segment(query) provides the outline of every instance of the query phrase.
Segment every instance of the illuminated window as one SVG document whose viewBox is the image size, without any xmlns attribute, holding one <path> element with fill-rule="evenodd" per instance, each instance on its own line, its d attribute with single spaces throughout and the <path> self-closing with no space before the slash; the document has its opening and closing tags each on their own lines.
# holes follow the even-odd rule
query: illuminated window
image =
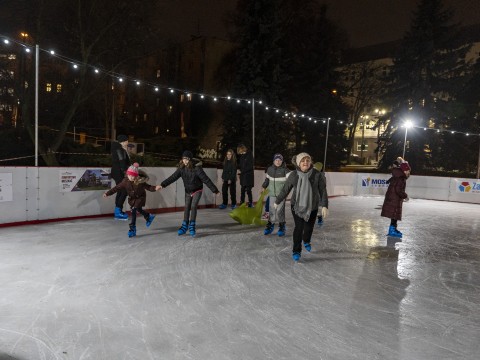
<svg viewBox="0 0 480 360">
<path fill-rule="evenodd" d="M 61 93 L 62 91 L 62 86 L 61 84 L 57 84 L 56 87 L 56 91 L 57 93 Z"/>
<path fill-rule="evenodd" d="M 47 92 L 51 92 L 52 90 L 52 85 L 51 83 L 47 83 L 46 86 L 46 90 Z"/>
</svg>

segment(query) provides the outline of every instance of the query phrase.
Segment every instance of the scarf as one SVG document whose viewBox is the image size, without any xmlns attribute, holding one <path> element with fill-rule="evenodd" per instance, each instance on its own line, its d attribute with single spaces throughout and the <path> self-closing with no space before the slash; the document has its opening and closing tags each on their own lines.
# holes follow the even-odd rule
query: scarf
<svg viewBox="0 0 480 360">
<path fill-rule="evenodd" d="M 295 200 L 294 211 L 296 215 L 307 221 L 310 217 L 312 209 L 312 187 L 309 178 L 313 170 L 311 168 L 307 173 L 297 170 L 298 178 L 295 195 Z"/>
</svg>

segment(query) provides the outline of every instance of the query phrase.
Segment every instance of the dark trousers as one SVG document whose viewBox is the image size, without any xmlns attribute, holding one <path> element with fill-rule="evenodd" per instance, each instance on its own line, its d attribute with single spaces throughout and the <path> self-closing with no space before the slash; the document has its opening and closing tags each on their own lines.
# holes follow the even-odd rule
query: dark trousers
<svg viewBox="0 0 480 360">
<path fill-rule="evenodd" d="M 230 190 L 230 193 L 231 205 L 235 205 L 236 203 L 236 183 L 233 179 L 229 185 L 228 181 L 224 181 L 222 185 L 223 204 L 226 205 L 228 204 L 228 190 Z"/>
<path fill-rule="evenodd" d="M 192 194 L 188 193 L 185 194 L 185 200 L 184 219 L 187 223 L 190 221 L 196 221 L 197 211 L 197 207 L 203 192 L 204 191 L 197 191 L 193 193 Z"/>
<path fill-rule="evenodd" d="M 305 243 L 310 243 L 316 218 L 317 217 L 318 209 L 317 209 L 310 214 L 308 221 L 306 221 L 302 218 L 296 215 L 292 206 L 292 214 L 294 219 L 295 227 L 293 233 L 293 253 L 301 253 L 302 249 L 302 241 Z"/>
<path fill-rule="evenodd" d="M 115 202 L 115 206 L 119 208 L 123 211 L 123 207 L 126 199 L 127 197 L 127 192 L 125 189 L 121 189 L 116 193 Z M 123 177 L 115 177 L 114 180 L 117 186 L 123 179 Z"/>
<path fill-rule="evenodd" d="M 245 201 L 245 194 L 247 194 L 249 201 L 249 203 L 253 203 L 252 188 L 252 186 L 248 186 L 242 185 L 241 188 L 241 201 L 239 202 L 244 203 Z"/>
<path fill-rule="evenodd" d="M 148 220 L 150 214 L 144 210 L 140 207 L 138 208 L 132 207 L 131 210 L 131 223 L 129 224 L 130 226 L 131 227 L 136 225 L 136 222 L 137 212 L 141 214 L 145 219 L 146 220 Z"/>
</svg>

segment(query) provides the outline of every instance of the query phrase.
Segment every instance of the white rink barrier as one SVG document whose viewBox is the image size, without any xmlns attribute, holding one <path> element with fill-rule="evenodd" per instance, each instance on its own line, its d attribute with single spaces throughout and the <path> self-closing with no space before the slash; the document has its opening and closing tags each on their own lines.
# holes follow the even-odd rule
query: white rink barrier
<svg viewBox="0 0 480 360">
<path fill-rule="evenodd" d="M 109 168 L 0 167 L 0 224 L 8 225 L 82 217 L 102 216 L 113 213 L 115 194 L 106 199 L 102 197 L 103 193 L 115 184 L 108 179 Z M 411 176 L 407 182 L 407 193 L 412 198 L 417 198 L 480 204 L 480 180 L 421 176 Z M 390 174 L 348 173 L 326 172 L 328 196 L 352 195 L 369 196 L 383 196 L 388 186 L 385 182 L 390 178 Z M 182 210 L 184 205 L 184 182 L 181 179 L 158 192 L 147 192 L 146 209 L 151 209 L 157 212 Z M 158 185 L 175 171 L 175 168 L 142 168 L 148 173 L 151 185 Z M 204 185 L 204 192 L 200 202 L 200 207 L 217 207 L 222 201 L 221 193 L 216 196 Z M 255 186 L 252 191 L 254 200 L 258 199 L 265 174 L 263 170 L 255 170 Z M 221 191 L 221 169 L 204 168 L 206 173 Z M 240 201 L 240 185 L 237 181 L 237 201 Z M 129 209 L 126 201 L 124 209 Z"/>
</svg>

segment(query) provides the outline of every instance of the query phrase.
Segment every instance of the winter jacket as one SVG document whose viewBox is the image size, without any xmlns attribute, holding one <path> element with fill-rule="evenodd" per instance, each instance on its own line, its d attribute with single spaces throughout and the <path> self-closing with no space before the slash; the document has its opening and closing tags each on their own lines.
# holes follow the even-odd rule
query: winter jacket
<svg viewBox="0 0 480 360">
<path fill-rule="evenodd" d="M 237 170 L 236 165 L 233 160 L 225 160 L 224 165 L 222 173 L 222 179 L 225 181 L 231 181 L 236 182 L 236 176 Z"/>
<path fill-rule="evenodd" d="M 109 196 L 115 193 L 121 189 L 125 189 L 127 193 L 128 197 L 128 202 L 131 207 L 139 208 L 145 206 L 146 202 L 146 190 L 153 192 L 157 191 L 155 186 L 147 184 L 148 178 L 147 174 L 141 170 L 139 172 L 139 177 L 135 181 L 131 181 L 127 178 L 124 178 L 121 182 L 111 189 L 105 193 Z"/>
<path fill-rule="evenodd" d="M 240 186 L 254 187 L 254 169 L 253 156 L 251 151 L 247 150 L 246 154 L 239 155 L 239 160 L 240 182 Z"/>
<path fill-rule="evenodd" d="M 289 168 L 288 170 L 283 162 L 282 165 L 278 167 L 274 165 L 269 166 L 266 172 L 266 178 L 262 185 L 262 188 L 267 189 L 268 187 L 268 191 L 269 196 L 275 197 L 279 194 L 283 187 L 287 179 L 287 175 L 290 171 Z"/>
<path fill-rule="evenodd" d="M 392 177 L 389 181 L 389 185 L 387 190 L 382 208 L 381 216 L 386 217 L 391 219 L 400 220 L 402 219 L 402 210 L 403 200 L 409 196 L 405 192 L 407 178 L 405 173 L 399 168 L 394 168 L 392 171 Z"/>
<path fill-rule="evenodd" d="M 112 164 L 111 171 L 111 176 L 118 185 L 125 176 L 126 171 L 130 165 L 130 159 L 128 153 L 122 146 L 120 143 L 115 141 L 111 145 Z"/>
<path fill-rule="evenodd" d="M 324 173 L 317 170 L 313 168 L 309 178 L 312 188 L 312 209 L 316 209 L 322 207 L 328 208 L 328 196 L 326 188 L 326 179 Z M 300 171 L 298 167 L 297 167 L 296 171 L 292 171 L 287 178 L 287 179 L 283 188 L 277 196 L 275 202 L 278 206 L 283 200 L 285 200 L 292 189 L 293 191 L 291 198 L 291 206 L 293 209 L 296 201 L 296 188 L 298 181 L 298 175 L 297 171 Z"/>
<path fill-rule="evenodd" d="M 176 181 L 181 177 L 184 183 L 185 191 L 186 193 L 191 194 L 195 192 L 203 189 L 203 184 L 206 184 L 210 190 L 214 193 L 219 193 L 218 189 L 211 180 L 206 174 L 201 166 L 203 162 L 198 162 L 191 168 L 186 167 L 181 164 L 173 174 L 161 183 L 161 187 L 166 187 Z M 193 158 L 191 161 L 193 162 Z"/>
</svg>

